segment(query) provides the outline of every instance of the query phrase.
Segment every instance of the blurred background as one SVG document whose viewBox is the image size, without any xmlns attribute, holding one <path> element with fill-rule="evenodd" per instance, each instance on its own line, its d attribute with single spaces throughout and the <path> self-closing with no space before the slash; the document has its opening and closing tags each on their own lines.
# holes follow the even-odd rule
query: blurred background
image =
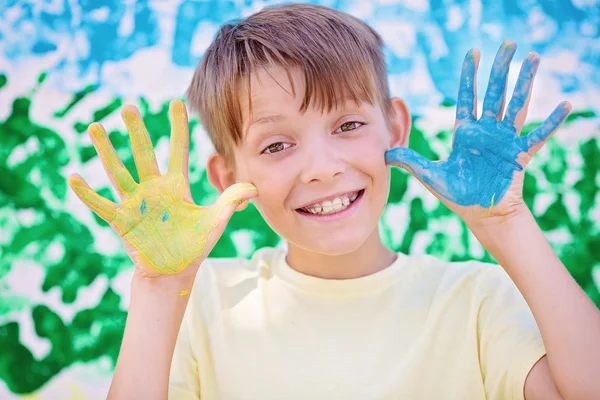
<svg viewBox="0 0 600 400">
<path fill-rule="evenodd" d="M 276 1 L 158 0 L 0 0 L 0 399 L 105 399 L 117 357 L 128 306 L 132 266 L 116 234 L 81 203 L 67 187 L 65 177 L 79 171 L 92 187 L 115 202 L 116 198 L 85 131 L 92 121 L 102 122 L 124 163 L 137 179 L 126 131 L 118 113 L 121 106 L 131 102 L 140 108 L 154 144 L 162 172 L 166 170 L 169 147 L 168 101 L 184 94 L 195 66 L 221 23 L 250 14 Z M 414 117 L 410 146 L 431 159 L 445 158 L 449 154 L 460 67 L 465 53 L 471 46 L 481 49 L 479 100 L 483 97 L 493 57 L 502 40 L 513 39 L 519 46 L 509 80 L 511 94 L 520 63 L 529 50 L 543 55 L 524 132 L 535 129 L 561 100 L 571 100 L 574 110 L 563 127 L 530 164 L 525 182 L 525 199 L 557 253 L 584 290 L 600 307 L 600 4 L 594 0 L 379 0 L 325 0 L 312 2 L 344 10 L 370 23 L 384 37 L 392 94 L 405 98 Z M 393 249 L 409 254 L 428 253 L 447 260 L 493 261 L 464 226 L 416 180 L 402 170 L 394 169 L 389 205 L 379 225 L 384 238 Z M 254 250 L 266 246 L 284 246 L 252 206 L 234 216 L 211 257 L 250 257 Z M 205 161 L 213 149 L 198 119 L 191 121 L 190 179 L 196 203 L 209 204 L 217 197 L 204 172 Z"/>
</svg>

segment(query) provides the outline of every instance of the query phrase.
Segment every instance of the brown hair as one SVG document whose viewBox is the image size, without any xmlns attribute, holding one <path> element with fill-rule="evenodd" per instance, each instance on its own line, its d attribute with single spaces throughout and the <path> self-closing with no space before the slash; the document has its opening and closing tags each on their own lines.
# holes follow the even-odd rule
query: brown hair
<svg viewBox="0 0 600 400">
<path fill-rule="evenodd" d="M 197 112 L 217 151 L 230 163 L 232 159 L 232 148 L 242 140 L 242 113 L 238 95 L 241 83 L 246 82 L 248 97 L 250 97 L 250 75 L 259 68 L 278 65 L 288 70 L 288 75 L 294 96 L 294 85 L 289 69 L 298 66 L 304 75 L 306 89 L 300 111 L 304 112 L 314 100 L 316 107 L 329 111 L 338 106 L 340 100 L 351 100 L 357 103 L 366 102 L 380 105 L 387 116 L 391 109 L 385 64 L 382 51 L 383 43 L 380 36 L 366 24 L 358 19 L 335 9 L 314 5 L 289 4 L 268 7 L 244 19 L 222 26 L 197 67 L 186 95 L 191 110 Z"/>
</svg>

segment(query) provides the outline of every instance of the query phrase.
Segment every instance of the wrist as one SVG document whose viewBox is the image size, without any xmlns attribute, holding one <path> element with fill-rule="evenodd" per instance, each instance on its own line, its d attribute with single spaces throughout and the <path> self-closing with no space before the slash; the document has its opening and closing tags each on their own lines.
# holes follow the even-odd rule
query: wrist
<svg viewBox="0 0 600 400">
<path fill-rule="evenodd" d="M 151 293 L 156 295 L 177 296 L 187 297 L 191 291 L 195 280 L 195 275 L 181 274 L 150 276 L 145 271 L 135 268 L 131 284 L 132 296 L 139 292 Z"/>
<path fill-rule="evenodd" d="M 471 231 L 478 240 L 495 258 L 498 252 L 511 247 L 515 240 L 517 241 L 521 240 L 524 234 L 532 229 L 539 228 L 531 212 L 527 206 L 524 204 L 510 215 L 501 217 L 483 224 L 468 224 Z"/>
</svg>

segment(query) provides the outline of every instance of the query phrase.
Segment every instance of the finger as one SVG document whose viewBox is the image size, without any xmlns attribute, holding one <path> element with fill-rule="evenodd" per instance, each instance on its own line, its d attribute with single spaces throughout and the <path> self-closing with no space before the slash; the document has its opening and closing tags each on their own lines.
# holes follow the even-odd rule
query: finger
<svg viewBox="0 0 600 400">
<path fill-rule="evenodd" d="M 248 207 L 249 201 L 248 200 L 244 200 L 236 207 L 235 211 L 242 211 Z"/>
<path fill-rule="evenodd" d="M 68 183 L 72 189 L 85 205 L 93 211 L 100 217 L 110 223 L 116 216 L 116 205 L 109 200 L 99 195 L 93 190 L 89 186 L 81 176 L 77 174 L 71 174 L 68 179 Z"/>
<path fill-rule="evenodd" d="M 495 58 L 490 75 L 488 86 L 484 100 L 482 118 L 489 119 L 495 119 L 499 122 L 502 118 L 502 112 L 504 105 L 508 75 L 510 64 L 516 50 L 516 43 L 512 41 L 505 41 L 500 47 Z"/>
<path fill-rule="evenodd" d="M 201 253 L 201 257 L 204 258 L 208 256 L 223 234 L 231 217 L 234 213 L 236 208 L 236 203 L 230 203 L 220 210 L 220 215 L 212 220 L 209 229 L 200 229 L 199 232 L 205 232 L 198 237 L 198 242 L 200 245 Z"/>
<path fill-rule="evenodd" d="M 200 234 L 207 234 L 216 229 L 219 224 L 227 223 L 240 204 L 249 199 L 258 196 L 258 193 L 255 186 L 250 183 L 237 183 L 225 189 L 214 204 L 208 208 L 208 212 L 196 226 Z"/>
<path fill-rule="evenodd" d="M 399 148 L 395 148 L 390 150 L 385 153 L 385 159 L 387 164 L 398 166 L 409 171 L 413 175 L 418 178 L 431 176 L 432 172 L 437 166 L 437 164 L 409 148 L 401 147 Z"/>
<path fill-rule="evenodd" d="M 255 186 L 250 183 L 236 183 L 236 184 L 229 186 L 220 196 L 215 204 L 211 207 L 215 217 L 221 220 L 228 220 L 235 211 L 243 202 L 259 195 Z"/>
<path fill-rule="evenodd" d="M 561 103 L 556 107 L 548 118 L 537 128 L 528 134 L 528 135 L 521 138 L 524 147 L 528 153 L 535 154 L 543 145 L 556 131 L 567 117 L 573 107 L 570 102 L 566 101 Z"/>
<path fill-rule="evenodd" d="M 527 55 L 522 65 L 516 85 L 510 102 L 507 108 L 506 115 L 503 121 L 506 124 L 512 126 L 516 129 L 516 134 L 520 133 L 525 120 L 533 86 L 533 82 L 539 66 L 540 60 L 539 54 L 532 52 Z"/>
<path fill-rule="evenodd" d="M 103 166 L 113 186 L 117 191 L 121 198 L 128 196 L 135 190 L 136 183 L 129 172 L 124 166 L 122 162 L 119 158 L 109 138 L 101 124 L 97 123 L 93 123 L 88 128 L 88 132 L 95 148 L 101 160 Z"/>
<path fill-rule="evenodd" d="M 130 136 L 134 158 L 140 180 L 140 182 L 160 176 L 160 172 L 156 160 L 151 141 L 140 114 L 138 110 L 135 106 L 129 105 L 122 108 L 122 116 Z"/>
<path fill-rule="evenodd" d="M 432 161 L 424 157 L 412 149 L 406 148 L 395 148 L 386 152 L 385 156 L 387 164 L 394 165 L 405 169 L 421 182 L 427 186 L 430 191 L 440 194 L 448 198 L 448 191 L 445 178 L 447 174 L 439 161 Z"/>
<path fill-rule="evenodd" d="M 237 183 L 227 188 L 221 195 L 214 205 L 212 205 L 209 210 L 208 220 L 204 219 L 196 226 L 200 235 L 199 243 L 202 255 L 208 256 L 225 230 L 231 217 L 241 203 L 245 202 L 254 197 L 259 196 L 255 186 L 250 183 Z"/>
<path fill-rule="evenodd" d="M 465 57 L 462 68 L 457 102 L 456 115 L 457 122 L 466 119 L 476 120 L 477 116 L 476 83 L 476 75 L 480 58 L 480 52 L 476 49 L 471 49 Z"/>
<path fill-rule="evenodd" d="M 189 137 L 188 117 L 184 103 L 180 100 L 172 100 L 169 108 L 171 123 L 171 145 L 168 172 L 173 173 L 182 173 L 187 179 L 188 173 Z"/>
</svg>

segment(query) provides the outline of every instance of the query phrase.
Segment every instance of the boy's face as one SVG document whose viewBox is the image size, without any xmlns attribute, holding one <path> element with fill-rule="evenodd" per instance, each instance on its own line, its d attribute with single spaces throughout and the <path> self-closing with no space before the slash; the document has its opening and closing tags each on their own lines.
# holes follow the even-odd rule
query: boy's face
<svg viewBox="0 0 600 400">
<path fill-rule="evenodd" d="M 346 254 L 357 249 L 374 233 L 387 201 L 390 183 L 390 167 L 385 164 L 384 152 L 392 147 L 407 146 L 410 118 L 401 99 L 392 99 L 395 114 L 388 124 L 381 108 L 364 103 L 359 106 L 351 102 L 327 112 L 312 106 L 303 114 L 299 111 L 304 93 L 303 77 L 299 71 L 291 71 L 297 96 L 293 96 L 287 72 L 282 67 L 259 72 L 252 77 L 251 87 L 252 115 L 250 115 L 246 92 L 240 96 L 243 112 L 243 141 L 234 149 L 236 182 L 252 182 L 257 188 L 259 196 L 253 200 L 257 208 L 271 228 L 292 245 L 318 253 L 332 255 Z"/>
</svg>

